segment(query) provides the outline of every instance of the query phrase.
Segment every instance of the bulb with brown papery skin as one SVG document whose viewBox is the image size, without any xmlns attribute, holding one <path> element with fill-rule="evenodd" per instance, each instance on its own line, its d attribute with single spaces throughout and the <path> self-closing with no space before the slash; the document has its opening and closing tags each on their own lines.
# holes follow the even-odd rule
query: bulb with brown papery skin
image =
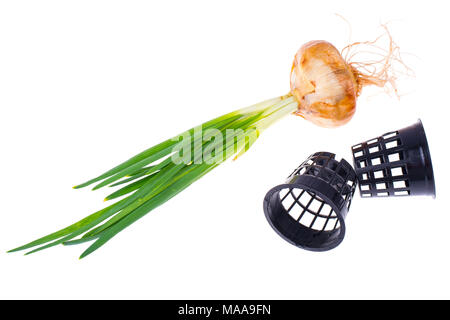
<svg viewBox="0 0 450 320">
<path fill-rule="evenodd" d="M 294 113 L 322 127 L 337 127 L 345 124 L 351 119 L 355 112 L 356 105 L 356 101 L 361 89 L 361 85 L 359 84 L 357 71 L 347 63 L 336 48 L 328 42 L 324 41 L 312 41 L 303 45 L 296 54 L 292 68 L 290 84 L 292 94 L 296 99 L 298 103 L 298 110 Z"/>
</svg>

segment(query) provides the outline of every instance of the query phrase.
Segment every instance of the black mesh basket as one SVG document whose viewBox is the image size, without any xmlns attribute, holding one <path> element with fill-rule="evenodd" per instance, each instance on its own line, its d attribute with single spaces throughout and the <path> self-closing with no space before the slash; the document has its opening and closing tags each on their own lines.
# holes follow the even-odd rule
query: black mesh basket
<svg viewBox="0 0 450 320">
<path fill-rule="evenodd" d="M 435 186 L 431 158 L 424 129 L 420 119 L 417 123 L 405 128 L 387 133 L 381 136 L 354 146 L 352 148 L 354 163 L 359 182 L 360 193 L 362 197 L 397 196 L 430 195 L 435 198 Z"/>
<path fill-rule="evenodd" d="M 314 251 L 324 251 L 334 248 L 343 240 L 345 233 L 345 225 L 344 221 L 348 212 L 356 187 L 357 181 L 355 172 L 350 164 L 346 160 L 337 161 L 334 154 L 326 152 L 319 152 L 312 155 L 303 163 L 288 177 L 286 182 L 271 189 L 264 198 L 264 212 L 272 228 L 285 240 L 301 248 Z"/>
</svg>

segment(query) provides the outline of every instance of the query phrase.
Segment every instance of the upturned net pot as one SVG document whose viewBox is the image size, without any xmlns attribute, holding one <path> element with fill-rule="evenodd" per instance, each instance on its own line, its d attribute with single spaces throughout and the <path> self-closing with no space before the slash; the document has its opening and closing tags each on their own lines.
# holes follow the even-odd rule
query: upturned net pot
<svg viewBox="0 0 450 320">
<path fill-rule="evenodd" d="M 263 205 L 266 218 L 274 230 L 284 239 L 294 245 L 304 249 L 315 251 L 323 251 L 332 249 L 339 245 L 345 236 L 345 221 L 357 184 L 356 174 L 351 165 L 343 159 L 338 162 L 335 158 L 335 154 L 327 152 L 317 152 L 308 158 L 287 178 L 286 182 L 273 188 L 266 194 Z"/>
</svg>

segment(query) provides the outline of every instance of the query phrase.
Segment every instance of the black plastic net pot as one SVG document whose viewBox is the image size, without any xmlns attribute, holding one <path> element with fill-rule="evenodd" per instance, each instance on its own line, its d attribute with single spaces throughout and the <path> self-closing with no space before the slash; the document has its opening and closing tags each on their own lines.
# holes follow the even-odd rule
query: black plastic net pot
<svg viewBox="0 0 450 320">
<path fill-rule="evenodd" d="M 353 157 L 355 169 L 359 182 L 360 193 L 362 197 L 399 196 L 404 196 L 427 195 L 435 197 L 435 185 L 431 158 L 425 133 L 422 123 L 419 119 L 415 124 L 405 128 L 387 133 L 381 136 L 359 144 L 352 147 Z"/>
<path fill-rule="evenodd" d="M 329 250 L 339 245 L 345 236 L 345 221 L 356 187 L 357 181 L 355 172 L 350 164 L 346 160 L 337 161 L 334 154 L 326 152 L 319 152 L 312 155 L 304 162 L 287 178 L 286 182 L 273 188 L 266 194 L 263 205 L 266 218 L 274 230 L 284 239 L 294 245 L 304 249 L 315 251 L 322 251 Z"/>
</svg>

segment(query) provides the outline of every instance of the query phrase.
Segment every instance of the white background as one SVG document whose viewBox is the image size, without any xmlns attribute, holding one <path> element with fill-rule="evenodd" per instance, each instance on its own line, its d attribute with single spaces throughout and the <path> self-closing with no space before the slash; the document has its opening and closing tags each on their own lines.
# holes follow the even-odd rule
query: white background
<svg viewBox="0 0 450 320">
<path fill-rule="evenodd" d="M 448 127 L 449 109 L 449 45 L 447 34 L 450 26 L 446 1 L 438 1 L 339 1 L 1 1 L 0 8 L 0 142 L 1 149 L 0 298 L 209 298 L 306 299 L 317 298 L 450 298 L 450 240 Z M 288 92 L 290 67 L 296 50 L 308 40 L 325 39 L 342 48 L 349 42 L 350 28 L 337 12 L 351 23 L 352 41 L 372 40 L 383 31 L 379 24 L 386 23 L 417 77 L 398 82 L 404 94 L 400 100 L 368 87 L 358 101 L 357 113 L 348 125 L 337 129 L 319 128 L 298 117 L 289 116 L 267 130 L 250 151 L 237 161 L 226 163 L 121 233 L 94 254 L 83 260 L 77 258 L 87 245 L 54 248 L 26 257 L 19 253 L 6 255 L 7 250 L 63 227 L 105 206 L 102 200 L 108 191 L 72 190 L 72 186 L 96 175 L 150 146 L 213 117 Z M 343 242 L 337 249 L 323 253 L 308 252 L 290 245 L 275 234 L 265 219 L 261 201 L 268 190 L 279 183 L 312 152 L 327 150 L 351 160 L 350 145 L 411 124 L 422 118 L 427 133 L 436 176 L 437 198 L 361 199 L 358 192 L 346 221 L 347 233 Z"/>
</svg>

